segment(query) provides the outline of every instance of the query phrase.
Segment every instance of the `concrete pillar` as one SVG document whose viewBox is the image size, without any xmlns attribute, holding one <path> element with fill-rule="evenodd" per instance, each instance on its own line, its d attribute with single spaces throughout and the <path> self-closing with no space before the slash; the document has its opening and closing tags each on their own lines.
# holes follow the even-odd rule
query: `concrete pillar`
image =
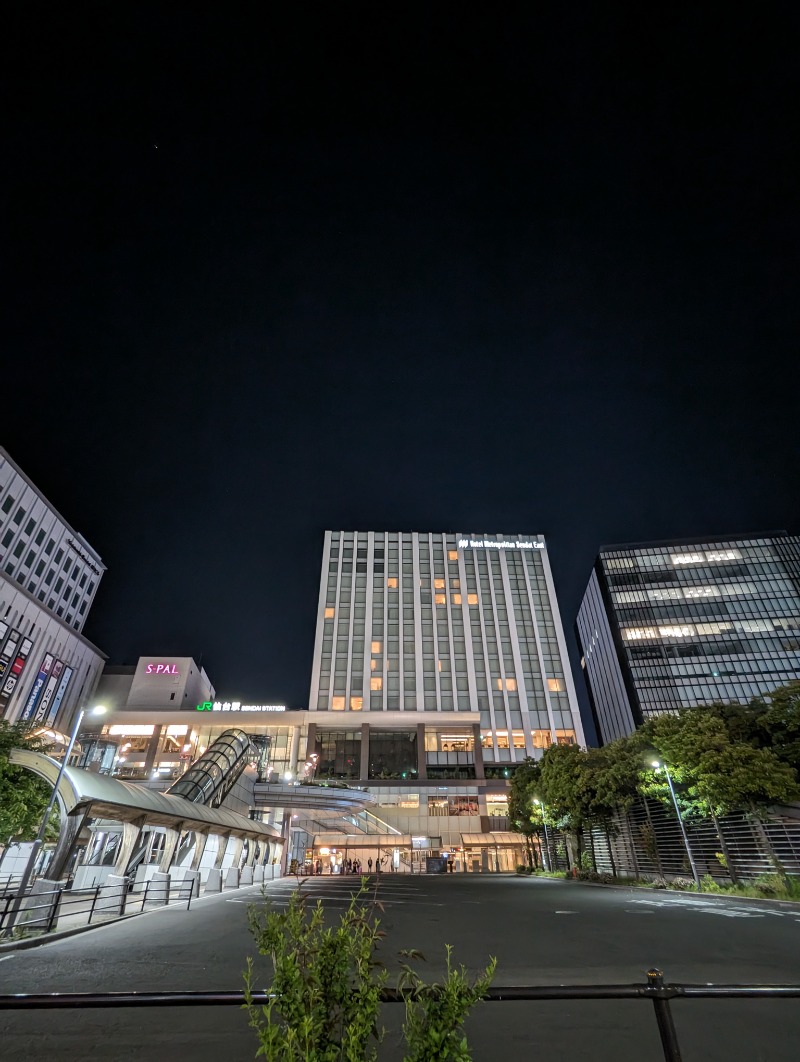
<svg viewBox="0 0 800 1062">
<path fill-rule="evenodd" d="M 369 776 L 369 724 L 363 723 L 361 726 L 361 740 L 360 761 L 359 778 L 362 780 L 367 780 Z"/>
<path fill-rule="evenodd" d="M 418 764 L 417 768 L 419 780 L 427 780 L 427 770 L 425 744 L 425 731 L 426 729 L 424 724 L 417 724 L 417 754 Z"/>
<path fill-rule="evenodd" d="M 225 888 L 238 888 L 240 884 L 240 874 L 238 866 L 234 865 L 229 867 L 226 873 L 225 880 Z"/>
<path fill-rule="evenodd" d="M 249 844 L 246 864 L 251 867 L 255 866 L 260 845 L 257 839 L 250 837 L 248 843 Z"/>
<path fill-rule="evenodd" d="M 192 871 L 198 870 L 203 857 L 209 836 L 208 832 L 195 832 L 195 844 L 189 869 Z"/>
<path fill-rule="evenodd" d="M 482 751 L 480 723 L 477 723 L 472 726 L 474 742 L 474 762 L 476 779 L 485 780 L 485 774 Z"/>
<path fill-rule="evenodd" d="M 165 828 L 165 842 L 163 854 L 159 866 L 159 871 L 164 874 L 168 873 L 176 854 L 180 837 L 180 825 L 175 828 Z"/>
<path fill-rule="evenodd" d="M 244 841 L 242 837 L 233 837 L 229 842 L 231 857 L 230 865 L 238 870 L 242 852 Z"/>
<path fill-rule="evenodd" d="M 253 883 L 258 884 L 263 883 L 265 879 L 265 867 L 260 864 L 253 867 Z"/>
<path fill-rule="evenodd" d="M 299 751 L 300 729 L 298 726 L 292 727 L 291 743 L 289 761 L 289 769 L 296 778 L 297 775 L 298 759 Z"/>
<path fill-rule="evenodd" d="M 122 913 L 127 890 L 128 880 L 124 875 L 112 874 L 107 879 L 105 884 L 100 889 L 95 906 L 95 913 L 93 920 L 113 918 L 119 917 Z"/>
<path fill-rule="evenodd" d="M 221 892 L 222 888 L 222 871 L 216 867 L 209 870 L 205 885 L 205 893 Z"/>
<path fill-rule="evenodd" d="M 21 901 L 19 912 L 16 921 L 17 926 L 24 926 L 28 929 L 46 930 L 51 918 L 55 912 L 56 904 L 60 902 L 59 892 L 62 888 L 62 882 L 49 879 L 40 878 L 31 885 L 29 894 Z M 58 913 L 53 919 L 53 927 L 57 927 Z"/>
<path fill-rule="evenodd" d="M 86 808 L 75 814 L 71 814 L 62 819 L 62 824 L 54 853 L 46 871 L 50 880 L 58 880 L 64 876 L 80 833 L 84 826 L 88 817 L 90 808 Z"/>
<path fill-rule="evenodd" d="M 218 846 L 214 866 L 215 869 L 221 869 L 225 856 L 228 842 L 230 837 L 230 833 L 218 835 Z"/>
<path fill-rule="evenodd" d="M 151 776 L 162 734 L 164 729 L 163 725 L 155 725 L 154 733 L 148 745 L 144 767 L 147 780 Z"/>
<path fill-rule="evenodd" d="M 254 873 L 253 868 L 249 863 L 243 867 L 241 871 L 239 883 L 241 886 L 252 885 L 254 882 Z"/>
<path fill-rule="evenodd" d="M 171 879 L 170 874 L 159 871 L 155 873 L 147 884 L 147 889 L 145 906 L 162 906 L 167 904 L 169 899 L 169 892 Z"/>
<path fill-rule="evenodd" d="M 130 861 L 141 836 L 146 819 L 144 815 L 140 817 L 130 822 L 122 822 L 122 835 L 118 854 L 114 869 L 114 875 L 125 875 Z"/>
</svg>

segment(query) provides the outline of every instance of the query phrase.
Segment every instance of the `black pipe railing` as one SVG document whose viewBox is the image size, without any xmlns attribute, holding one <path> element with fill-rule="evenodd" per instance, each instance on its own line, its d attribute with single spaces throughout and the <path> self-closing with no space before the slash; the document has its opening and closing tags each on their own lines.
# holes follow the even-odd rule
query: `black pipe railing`
<svg viewBox="0 0 800 1062">
<path fill-rule="evenodd" d="M 800 998 L 800 984 L 672 984 L 664 982 L 662 972 L 654 968 L 647 971 L 647 982 L 637 984 L 517 986 L 490 988 L 483 997 L 484 1002 L 522 1002 L 568 1000 L 643 1000 L 652 1002 L 658 1026 L 664 1059 L 668 1062 L 683 1062 L 669 1002 L 676 999 L 767 998 Z M 243 1006 L 249 999 L 242 991 L 188 991 L 175 992 L 48 993 L 0 995 L 0 1011 L 101 1008 L 223 1006 Z M 395 989 L 382 989 L 381 1001 L 388 1004 L 404 1002 L 405 994 Z M 264 991 L 250 993 L 249 1002 L 258 1005 L 267 1005 L 275 997 Z"/>
</svg>

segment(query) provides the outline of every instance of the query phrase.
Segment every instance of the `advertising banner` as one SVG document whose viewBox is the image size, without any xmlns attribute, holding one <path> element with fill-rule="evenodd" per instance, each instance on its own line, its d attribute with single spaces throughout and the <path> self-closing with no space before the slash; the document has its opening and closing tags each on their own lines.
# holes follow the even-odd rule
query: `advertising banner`
<svg viewBox="0 0 800 1062">
<path fill-rule="evenodd" d="M 41 721 L 46 717 L 52 698 L 60 679 L 65 664 L 59 660 L 55 660 L 50 677 L 46 685 L 35 715 L 35 721 Z"/>
<path fill-rule="evenodd" d="M 31 639 L 25 638 L 21 642 L 16 656 L 11 665 L 0 694 L 0 708 L 5 708 L 13 693 L 25 668 L 29 654 L 33 644 Z"/>
<path fill-rule="evenodd" d="M 53 663 L 54 657 L 50 654 L 45 654 L 40 669 L 31 689 L 23 711 L 20 717 L 22 721 L 26 721 L 32 718 L 37 702 L 50 673 Z"/>
<path fill-rule="evenodd" d="M 9 625 L 4 622 L 0 622 L 0 648 L 1 650 L 7 633 L 9 629 Z"/>
<path fill-rule="evenodd" d="M 17 630 L 13 630 L 9 635 L 6 643 L 0 656 L 0 679 L 3 679 L 8 669 L 9 664 L 14 657 L 21 637 L 21 631 Z"/>
<path fill-rule="evenodd" d="M 74 671 L 71 667 L 66 667 L 61 678 L 56 694 L 49 711 L 48 715 L 44 721 L 45 725 L 50 725 L 54 722 Z"/>
</svg>

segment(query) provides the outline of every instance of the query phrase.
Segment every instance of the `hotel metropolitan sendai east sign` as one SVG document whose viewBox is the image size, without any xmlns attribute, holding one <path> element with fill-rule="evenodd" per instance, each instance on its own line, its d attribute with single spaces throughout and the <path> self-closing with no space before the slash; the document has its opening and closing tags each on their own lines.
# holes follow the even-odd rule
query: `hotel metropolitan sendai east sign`
<svg viewBox="0 0 800 1062">
<path fill-rule="evenodd" d="M 219 711 L 226 712 L 231 711 L 240 712 L 285 712 L 287 709 L 285 705 L 249 705 L 238 702 L 203 702 L 196 705 L 196 711 Z"/>
<path fill-rule="evenodd" d="M 498 550 L 509 549 L 544 549 L 546 545 L 542 542 L 520 541 L 521 540 L 508 541 L 506 540 L 498 541 L 487 539 L 460 538 L 458 541 L 458 547 L 462 549 L 469 548 L 498 549 Z"/>
</svg>

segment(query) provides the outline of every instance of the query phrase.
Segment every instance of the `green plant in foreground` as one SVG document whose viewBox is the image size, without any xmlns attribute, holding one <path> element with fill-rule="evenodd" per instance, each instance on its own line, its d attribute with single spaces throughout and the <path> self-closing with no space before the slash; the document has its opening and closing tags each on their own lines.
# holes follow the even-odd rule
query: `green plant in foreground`
<svg viewBox="0 0 800 1062">
<path fill-rule="evenodd" d="M 375 895 L 369 902 L 367 879 L 363 879 L 337 923 L 327 925 L 321 901 L 311 907 L 301 889 L 293 893 L 284 911 L 249 908 L 249 924 L 260 953 L 270 958 L 274 975 L 267 991 L 271 998 L 265 1006 L 253 1003 L 254 970 L 249 958 L 244 978 L 249 1023 L 260 1041 L 256 1057 L 275 1062 L 374 1062 L 385 1031 L 379 1026 L 380 1000 L 389 975 L 374 955 L 383 935 L 375 913 L 383 908 Z M 407 1009 L 403 1029 L 407 1046 L 404 1062 L 469 1062 L 471 1057 L 462 1025 L 472 1006 L 485 994 L 495 970 L 496 960 L 472 983 L 463 967 L 453 967 L 448 945 L 446 975 L 441 983 L 429 985 L 405 962 L 401 965 L 399 988 Z M 412 950 L 401 952 L 401 958 L 413 960 L 425 957 Z"/>
<path fill-rule="evenodd" d="M 250 1024 L 261 1042 L 257 1055 L 273 1062 L 370 1062 L 377 1058 L 376 1046 L 383 1038 L 383 1029 L 378 1026 L 380 996 L 388 975 L 373 956 L 382 933 L 373 912 L 375 906 L 364 903 L 367 886 L 364 880 L 336 925 L 327 926 L 321 901 L 311 908 L 300 889 L 292 894 L 286 911 L 263 911 L 250 907 L 249 924 L 260 953 L 271 958 L 274 976 L 268 990 L 273 997 L 266 1006 L 252 1004 L 253 967 L 250 958 L 244 980 Z"/>
<path fill-rule="evenodd" d="M 404 964 L 399 986 L 404 995 L 406 1019 L 403 1028 L 407 1049 L 403 1062 L 469 1062 L 472 1058 L 463 1028 L 464 1022 L 473 1006 L 483 998 L 491 983 L 496 967 L 496 959 L 492 958 L 483 973 L 472 982 L 465 968 L 452 966 L 452 947 L 447 945 L 446 977 L 441 983 L 428 984 L 408 964 Z M 422 958 L 418 952 L 402 953 L 409 958 Z"/>
</svg>

